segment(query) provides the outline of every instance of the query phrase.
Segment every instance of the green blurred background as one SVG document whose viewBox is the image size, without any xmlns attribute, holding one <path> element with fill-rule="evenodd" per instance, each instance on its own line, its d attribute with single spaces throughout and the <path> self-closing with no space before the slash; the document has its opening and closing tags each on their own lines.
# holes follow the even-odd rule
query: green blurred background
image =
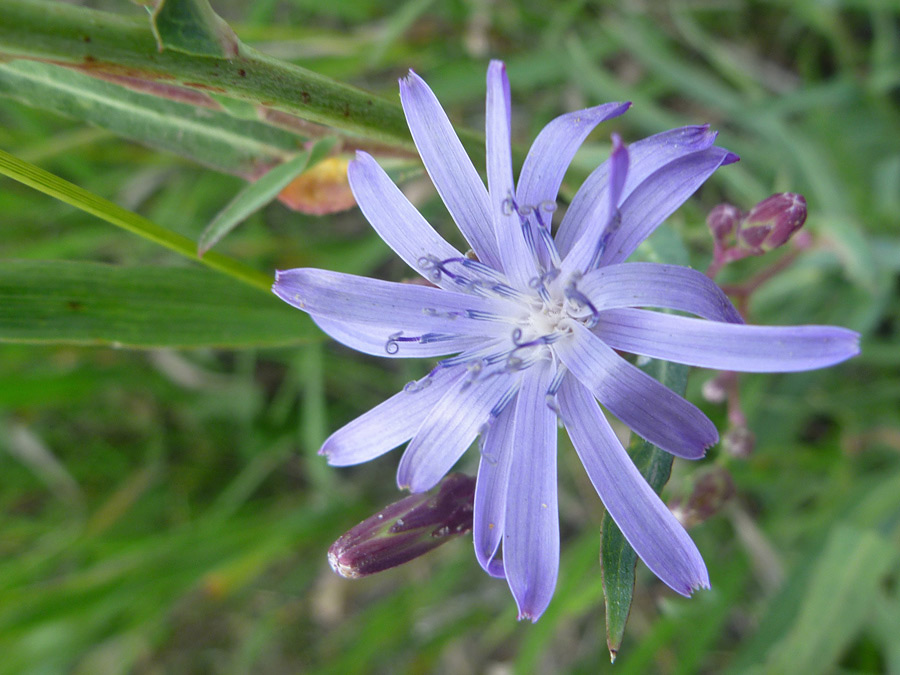
<svg viewBox="0 0 900 675">
<path fill-rule="evenodd" d="M 758 443 L 749 458 L 737 459 L 717 448 L 697 464 L 677 460 L 664 498 L 685 500 L 702 474 L 722 466 L 734 480 L 735 496 L 691 532 L 709 566 L 713 589 L 684 600 L 667 589 L 640 564 L 630 623 L 615 666 L 609 666 L 598 555 L 602 507 L 566 440 L 559 451 L 563 563 L 555 600 L 538 624 L 519 623 L 506 585 L 481 573 L 466 537 L 404 567 L 362 580 L 344 581 L 330 570 L 324 553 L 336 536 L 399 495 L 393 482 L 398 452 L 357 468 L 330 469 L 315 451 L 329 433 L 426 371 L 429 364 L 364 357 L 331 343 L 298 319 L 298 345 L 239 349 L 132 349 L 71 345 L 63 334 L 45 344 L 0 343 L 0 673 L 700 673 L 900 673 L 900 300 L 900 7 L 894 0 L 617 2 L 305 0 L 216 1 L 212 3 L 243 41 L 266 53 L 397 101 L 397 79 L 411 66 L 428 81 L 458 126 L 482 130 L 485 70 L 490 57 L 506 60 L 512 87 L 514 141 L 524 148 L 544 124 L 561 112 L 612 100 L 632 100 L 633 110 L 593 134 L 573 166 L 566 192 L 606 155 L 611 130 L 630 141 L 682 124 L 710 122 L 743 161 L 720 171 L 640 252 L 643 257 L 707 266 L 712 251 L 704 213 L 721 200 L 747 208 L 774 191 L 799 191 L 807 197 L 813 246 L 751 297 L 750 319 L 758 324 L 835 323 L 863 332 L 863 355 L 826 372 L 741 377 L 742 403 Z M 66 117 L 21 102 L 27 96 L 0 79 L 0 147 L 194 240 L 245 181 L 87 124 L 75 109 Z M 215 249 L 262 270 L 315 266 L 394 280 L 408 273 L 355 209 L 327 217 L 298 214 L 276 202 L 252 216 Z M 0 261 L 64 260 L 148 266 L 191 266 L 170 252 L 5 178 L 0 180 Z M 255 303 L 204 287 L 190 269 L 172 282 L 171 315 L 156 309 L 144 318 L 160 330 L 181 319 L 178 296 L 210 295 L 212 328 Z M 428 219 L 449 238 L 459 235 L 415 163 L 394 156 L 394 165 Z M 703 401 L 699 389 L 712 373 L 696 371 L 688 394 L 725 432 L 725 407 Z M 725 282 L 749 278 L 784 253 L 731 265 L 721 276 Z M 139 17 L 145 10 L 116 1 L 88 5 Z M 474 451 L 460 468 L 474 472 Z"/>
</svg>

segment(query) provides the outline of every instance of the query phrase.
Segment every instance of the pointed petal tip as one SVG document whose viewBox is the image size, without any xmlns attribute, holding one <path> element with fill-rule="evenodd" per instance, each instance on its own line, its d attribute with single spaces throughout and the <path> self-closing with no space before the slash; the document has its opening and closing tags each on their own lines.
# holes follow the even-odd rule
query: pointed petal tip
<svg viewBox="0 0 900 675">
<path fill-rule="evenodd" d="M 711 438 L 702 449 L 702 454 L 696 459 L 702 459 L 707 454 L 705 453 L 719 443 L 720 437 L 717 429 L 714 428 Z"/>
<path fill-rule="evenodd" d="M 710 583 L 708 577 L 704 568 L 704 575 L 688 582 L 678 584 L 677 588 L 675 584 L 670 584 L 666 583 L 673 591 L 686 598 L 691 598 L 696 591 L 701 590 L 708 590 L 710 587 Z"/>
<path fill-rule="evenodd" d="M 517 620 L 520 621 L 528 620 L 535 624 L 540 617 L 541 613 L 534 614 L 524 610 L 520 609 L 517 616 Z"/>
<path fill-rule="evenodd" d="M 695 592 L 701 590 L 709 590 L 711 586 L 708 576 L 705 575 L 701 578 L 697 579 L 688 589 L 686 593 L 687 597 L 692 597 Z"/>
<path fill-rule="evenodd" d="M 336 452 L 332 449 L 328 449 L 324 446 L 318 451 L 318 455 L 325 458 L 329 466 L 340 467 L 351 466 L 359 462 L 348 462 L 340 460 L 340 453 Z"/>
<path fill-rule="evenodd" d="M 437 480 L 429 480 L 424 482 L 413 473 L 408 464 L 404 464 L 401 457 L 401 462 L 397 473 L 396 482 L 398 489 L 407 491 L 414 494 L 425 492 L 433 488 L 443 479 L 445 474 L 438 477 Z"/>
<path fill-rule="evenodd" d="M 732 152 L 728 152 L 724 158 L 722 162 L 721 166 L 729 165 L 740 161 L 740 156 Z"/>
<path fill-rule="evenodd" d="M 666 582 L 674 591 L 683 596 L 689 598 L 698 590 L 707 590 L 711 587 L 708 572 L 702 558 L 698 558 L 693 565 L 694 568 L 687 578 L 681 579 L 677 584 L 670 584 Z"/>
<path fill-rule="evenodd" d="M 845 329 L 846 331 L 848 343 L 847 348 L 847 359 L 857 356 L 861 353 L 861 333 L 849 329 Z"/>
<path fill-rule="evenodd" d="M 623 114 L 629 110 L 633 105 L 631 101 L 624 102 L 620 102 L 617 107 L 613 112 L 606 115 L 604 119 L 611 119 L 619 116 Z"/>
<path fill-rule="evenodd" d="M 424 81 L 411 67 L 406 76 L 399 78 L 399 83 L 401 90 L 401 97 L 405 89 L 420 84 L 424 84 Z"/>
</svg>

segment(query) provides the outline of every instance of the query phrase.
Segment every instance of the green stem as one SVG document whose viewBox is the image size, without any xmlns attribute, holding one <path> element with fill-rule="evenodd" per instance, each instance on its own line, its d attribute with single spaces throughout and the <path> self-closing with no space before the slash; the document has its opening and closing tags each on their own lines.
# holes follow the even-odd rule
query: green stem
<svg viewBox="0 0 900 675">
<path fill-rule="evenodd" d="M 197 244 L 193 240 L 173 232 L 57 176 L 1 150 L 0 151 L 0 172 L 17 181 L 144 238 L 265 292 L 269 294 L 273 280 L 270 276 L 216 252 L 208 252 L 202 258 L 197 256 Z"/>
</svg>

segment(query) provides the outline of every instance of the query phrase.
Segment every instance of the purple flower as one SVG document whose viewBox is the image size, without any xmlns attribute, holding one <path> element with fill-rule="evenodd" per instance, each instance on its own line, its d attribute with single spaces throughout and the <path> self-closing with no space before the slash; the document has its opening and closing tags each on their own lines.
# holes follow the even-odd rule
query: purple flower
<svg viewBox="0 0 900 675">
<path fill-rule="evenodd" d="M 595 489 L 632 547 L 660 579 L 682 595 L 710 584 L 704 563 L 692 540 L 635 468 L 600 409 L 598 401 L 641 437 L 682 458 L 697 459 L 719 439 L 715 426 L 700 410 L 616 354 L 617 350 L 709 368 L 739 371 L 797 371 L 833 365 L 858 353 L 858 334 L 843 328 L 827 326 L 773 327 L 747 326 L 721 290 L 697 270 L 624 260 L 719 167 L 737 160 L 736 155 L 713 145 L 715 134 L 705 126 L 674 129 L 626 146 L 614 135 L 611 156 L 588 177 L 571 202 L 554 237 L 550 228 L 559 186 L 575 151 L 597 124 L 626 112 L 629 103 L 611 103 L 559 116 L 539 133 L 514 184 L 510 147 L 510 94 L 504 64 L 494 61 L 487 74 L 487 190 L 465 152 L 439 102 L 423 80 L 413 72 L 400 82 L 401 101 L 414 139 L 430 177 L 476 257 L 463 254 L 442 238 L 421 216 L 369 154 L 360 152 L 349 168 L 350 185 L 366 218 L 395 252 L 436 287 L 388 282 L 310 268 L 278 272 L 273 292 L 310 315 L 331 337 L 361 352 L 390 357 L 444 357 L 429 374 L 332 434 L 320 450 L 338 467 L 367 461 L 409 441 L 398 467 L 398 485 L 417 493 L 435 486 L 480 435 L 480 459 L 475 496 L 473 534 L 477 559 L 489 574 L 507 579 L 522 618 L 537 619 L 549 604 L 556 583 L 559 561 L 556 463 L 558 418 L 562 421 Z M 679 310 L 699 318 L 649 311 L 645 307 Z"/>
</svg>

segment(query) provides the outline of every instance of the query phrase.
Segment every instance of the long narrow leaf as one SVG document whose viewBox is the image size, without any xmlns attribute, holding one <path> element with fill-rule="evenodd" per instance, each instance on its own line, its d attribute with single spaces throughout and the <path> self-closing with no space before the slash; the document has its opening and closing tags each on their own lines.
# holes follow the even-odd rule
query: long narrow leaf
<svg viewBox="0 0 900 675">
<path fill-rule="evenodd" d="M 292 156 L 305 138 L 257 120 L 237 119 L 216 100 L 204 93 L 160 83 L 124 80 L 130 87 L 88 76 L 61 66 L 18 60 L 0 64 L 0 95 L 7 96 L 27 105 L 41 108 L 104 128 L 145 145 L 174 153 L 220 171 L 251 178 Z M 134 91 L 136 85 L 146 85 L 146 93 Z"/>
<path fill-rule="evenodd" d="M 607 642 L 611 658 L 615 659 L 623 637 L 632 602 L 637 555 L 607 512 L 602 523 L 601 565 L 606 608 Z M 635 436 L 628 450 L 634 463 L 654 490 L 659 493 L 669 478 L 674 456 Z M 689 368 L 683 365 L 657 360 L 653 360 L 643 369 L 676 393 L 683 395 L 686 387 Z"/>
<path fill-rule="evenodd" d="M 209 90 L 294 114 L 305 120 L 322 124 L 399 148 L 414 149 L 403 114 L 398 104 L 291 64 L 267 56 L 243 44 L 239 45 L 239 54 L 231 58 L 193 55 L 171 49 L 159 50 L 147 21 L 62 3 L 39 0 L 4 0 L 0 5 L 0 54 L 64 64 L 92 73 L 110 73 L 185 85 L 202 90 Z M 483 143 L 474 133 L 465 136 L 474 157 L 482 156 Z"/>
<path fill-rule="evenodd" d="M 5 261 L 0 266 L 0 342 L 106 345 L 129 347 L 224 347 L 231 348 L 268 347 L 301 343 L 316 335 L 311 323 L 302 312 L 295 312 L 271 295 L 268 299 L 236 281 L 200 268 L 163 266 L 123 267 L 97 263 L 61 261 Z"/>
<path fill-rule="evenodd" d="M 209 224 L 201 235 L 198 246 L 198 254 L 202 256 L 225 236 L 250 215 L 270 202 L 296 177 L 305 171 L 307 167 L 320 161 L 335 144 L 336 138 L 328 138 L 315 142 L 311 148 L 273 169 L 243 189 Z"/>
<path fill-rule="evenodd" d="M 269 294 L 272 278 L 231 258 L 212 252 L 201 258 L 197 256 L 195 242 L 147 219 L 8 153 L 0 149 L 0 173 L 126 230 L 233 277 Z"/>
</svg>

